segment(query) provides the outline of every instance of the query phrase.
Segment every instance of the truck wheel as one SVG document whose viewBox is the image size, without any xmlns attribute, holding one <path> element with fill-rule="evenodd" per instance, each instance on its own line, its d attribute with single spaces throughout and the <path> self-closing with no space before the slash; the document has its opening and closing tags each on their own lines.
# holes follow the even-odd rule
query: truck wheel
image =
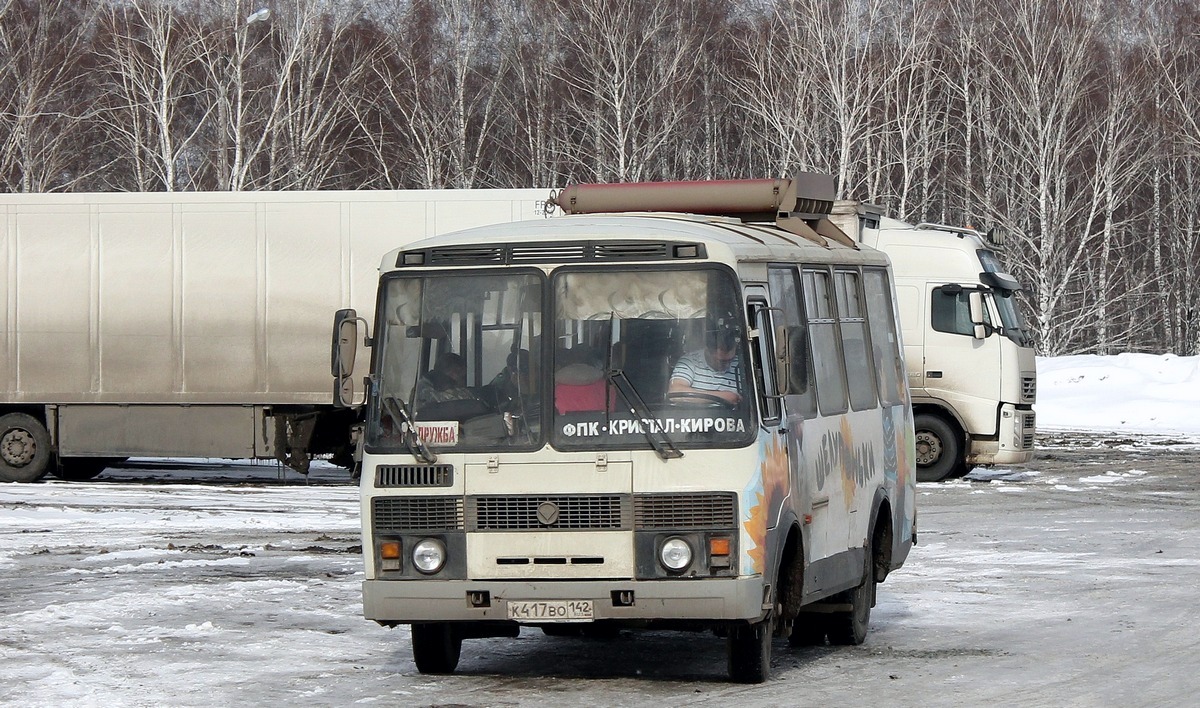
<svg viewBox="0 0 1200 708">
<path fill-rule="evenodd" d="M 730 630 L 727 640 L 728 669 L 731 680 L 738 683 L 755 684 L 765 682 L 769 676 L 772 638 L 772 615 L 768 615 L 765 619 L 756 623 L 737 627 Z"/>
<path fill-rule="evenodd" d="M 953 428 L 943 418 L 930 414 L 918 414 L 914 418 L 917 478 L 921 482 L 934 482 L 944 480 L 958 468 L 961 455 L 961 442 Z"/>
<path fill-rule="evenodd" d="M 423 674 L 449 674 L 454 672 L 460 659 L 462 639 L 451 623 L 426 623 L 411 625 L 413 655 L 418 671 Z"/>
<path fill-rule="evenodd" d="M 44 425 L 34 417 L 23 413 L 11 413 L 0 417 L 0 481 L 29 483 L 41 479 L 47 472 L 52 455 L 49 433 Z"/>
<path fill-rule="evenodd" d="M 866 556 L 864 563 L 864 579 L 860 586 L 848 592 L 848 598 L 851 609 L 847 612 L 834 613 L 830 615 L 828 630 L 830 644 L 846 646 L 863 644 L 867 635 L 871 609 L 875 599 L 876 584 L 873 571 L 873 561 L 872 544 L 868 543 L 865 548 Z"/>
</svg>

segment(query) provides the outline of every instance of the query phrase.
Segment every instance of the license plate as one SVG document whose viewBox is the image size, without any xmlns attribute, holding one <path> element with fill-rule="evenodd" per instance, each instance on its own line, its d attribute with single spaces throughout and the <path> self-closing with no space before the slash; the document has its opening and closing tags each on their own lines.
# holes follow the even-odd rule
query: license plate
<svg viewBox="0 0 1200 708">
<path fill-rule="evenodd" d="M 553 622 L 590 621 L 594 619 L 592 600 L 545 600 L 543 601 L 507 601 L 507 615 L 508 619 L 520 622 Z"/>
</svg>

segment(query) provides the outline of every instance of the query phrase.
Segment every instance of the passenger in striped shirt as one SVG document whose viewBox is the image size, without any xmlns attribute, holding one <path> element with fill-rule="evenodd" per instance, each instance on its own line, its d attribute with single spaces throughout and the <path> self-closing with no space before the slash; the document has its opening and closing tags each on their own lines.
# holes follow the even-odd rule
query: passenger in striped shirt
<svg viewBox="0 0 1200 708">
<path fill-rule="evenodd" d="M 738 353 L 740 334 L 736 328 L 728 327 L 707 331 L 704 349 L 682 356 L 674 367 L 668 389 L 668 394 L 682 394 L 693 393 L 718 397 L 735 406 L 741 402 L 742 365 Z"/>
</svg>

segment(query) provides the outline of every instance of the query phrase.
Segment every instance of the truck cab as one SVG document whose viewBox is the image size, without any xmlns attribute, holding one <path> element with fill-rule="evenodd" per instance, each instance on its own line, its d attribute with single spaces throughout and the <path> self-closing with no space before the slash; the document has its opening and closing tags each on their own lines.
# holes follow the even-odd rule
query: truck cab
<svg viewBox="0 0 1200 708">
<path fill-rule="evenodd" d="M 1019 282 L 1003 268 L 993 243 L 977 230 L 934 224 L 912 224 L 882 216 L 879 208 L 852 202 L 839 202 L 834 221 L 859 241 L 886 253 L 893 263 L 908 378 L 914 408 L 919 481 L 935 481 L 965 474 L 975 465 L 1016 464 L 1028 461 L 1032 455 L 1035 427 L 1036 366 L 1031 334 L 1025 325 Z"/>
</svg>

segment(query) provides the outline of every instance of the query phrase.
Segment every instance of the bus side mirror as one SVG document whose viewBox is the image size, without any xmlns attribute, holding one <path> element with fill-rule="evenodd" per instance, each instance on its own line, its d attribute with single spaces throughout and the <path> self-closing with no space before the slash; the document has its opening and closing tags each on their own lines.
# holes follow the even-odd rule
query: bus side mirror
<svg viewBox="0 0 1200 708">
<path fill-rule="evenodd" d="M 331 351 L 331 373 L 335 379 L 333 402 L 335 407 L 349 407 L 353 406 L 354 386 L 351 376 L 354 369 L 358 336 L 358 317 L 354 309 L 341 309 L 335 313 Z"/>
<path fill-rule="evenodd" d="M 971 322 L 973 326 L 973 337 L 980 340 L 986 338 L 989 333 L 984 317 L 983 295 L 981 291 L 977 290 L 971 290 L 968 295 L 969 301 L 969 313 Z"/>
</svg>

